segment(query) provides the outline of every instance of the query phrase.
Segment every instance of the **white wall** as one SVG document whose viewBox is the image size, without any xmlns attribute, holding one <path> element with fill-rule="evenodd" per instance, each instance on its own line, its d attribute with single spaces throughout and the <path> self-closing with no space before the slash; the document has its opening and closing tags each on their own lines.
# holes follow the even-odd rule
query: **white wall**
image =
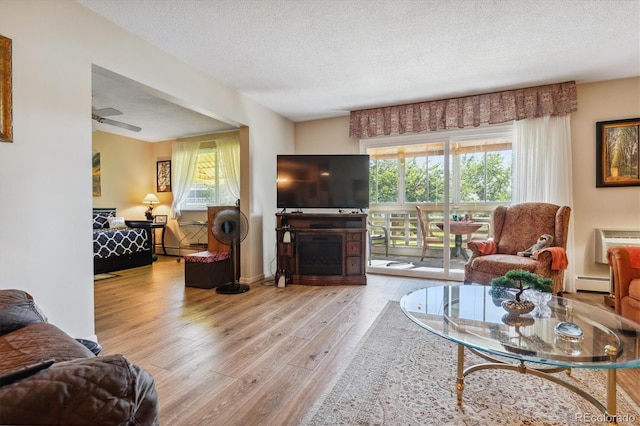
<svg viewBox="0 0 640 426">
<path fill-rule="evenodd" d="M 0 143 L 0 288 L 19 288 L 31 292 L 53 322 L 74 336 L 89 336 L 94 334 L 91 227 L 92 196 L 91 191 L 91 65 L 96 64 L 154 89 L 171 100 L 209 115 L 249 126 L 251 135 L 247 164 L 242 164 L 244 178 L 249 178 L 246 210 L 250 212 L 250 224 L 262 229 L 262 213 L 272 216 L 275 211 L 275 193 L 275 170 L 265 179 L 255 174 L 275 167 L 275 152 L 291 152 L 293 148 L 293 124 L 220 83 L 133 36 L 71 0 L 0 0 L 0 26 L 3 35 L 13 40 L 13 60 L 14 144 Z M 242 250 L 250 256 L 243 275 L 260 276 L 264 258 L 254 259 L 254 249 L 260 257 L 264 246 L 275 246 L 274 232 L 252 232 L 252 244 Z"/>
</svg>

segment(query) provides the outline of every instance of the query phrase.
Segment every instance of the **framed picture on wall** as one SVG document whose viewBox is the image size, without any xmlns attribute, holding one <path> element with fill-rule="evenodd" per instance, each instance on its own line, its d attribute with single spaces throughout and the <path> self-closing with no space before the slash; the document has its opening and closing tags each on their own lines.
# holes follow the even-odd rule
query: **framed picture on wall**
<svg viewBox="0 0 640 426">
<path fill-rule="evenodd" d="M 6 37 L 0 35 L 0 142 L 13 142 L 12 112 L 12 40 Z"/>
<path fill-rule="evenodd" d="M 167 224 L 168 216 L 169 215 L 155 215 L 154 218 L 153 223 L 156 224 Z"/>
<path fill-rule="evenodd" d="M 157 161 L 157 192 L 171 192 L 171 160 L 164 160 L 162 161 Z"/>
<path fill-rule="evenodd" d="M 639 155 L 640 145 L 640 118 L 596 122 L 596 187 L 640 186 L 640 159 Z"/>
</svg>

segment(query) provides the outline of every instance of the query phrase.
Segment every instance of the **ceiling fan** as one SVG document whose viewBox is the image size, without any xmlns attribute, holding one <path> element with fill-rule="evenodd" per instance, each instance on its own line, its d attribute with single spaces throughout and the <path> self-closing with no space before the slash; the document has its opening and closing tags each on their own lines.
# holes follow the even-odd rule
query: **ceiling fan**
<svg viewBox="0 0 640 426">
<path fill-rule="evenodd" d="M 117 115 L 122 115 L 122 112 L 113 108 L 106 108 L 98 109 L 92 108 L 92 119 L 100 123 L 101 123 L 118 127 L 135 132 L 139 132 L 142 130 L 140 127 L 117 121 L 106 118 L 105 117 Z"/>
</svg>

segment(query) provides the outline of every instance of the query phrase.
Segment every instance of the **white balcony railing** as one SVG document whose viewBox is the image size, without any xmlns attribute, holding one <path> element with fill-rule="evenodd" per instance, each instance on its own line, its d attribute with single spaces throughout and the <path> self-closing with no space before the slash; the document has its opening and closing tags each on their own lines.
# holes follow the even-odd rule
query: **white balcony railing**
<svg viewBox="0 0 640 426">
<path fill-rule="evenodd" d="M 386 227 L 389 234 L 389 252 L 398 255 L 417 255 L 421 252 L 423 239 L 418 221 L 418 215 L 415 205 L 371 205 L 369 211 L 369 220 L 372 224 Z M 467 206 L 454 208 L 451 216 L 467 217 L 474 222 L 486 224 L 470 236 L 475 239 L 487 239 L 491 234 L 490 216 L 495 206 L 485 206 Z M 422 210 L 426 212 L 425 217 L 425 228 L 430 230 L 433 236 L 443 236 L 445 232 L 437 228 L 436 223 L 444 223 L 444 214 L 440 205 L 421 205 Z M 428 243 L 428 250 L 435 250 L 434 256 L 441 256 L 442 242 Z M 377 255 L 383 248 L 377 246 L 373 249 Z M 450 245 L 454 246 L 454 235 L 450 234 Z"/>
</svg>

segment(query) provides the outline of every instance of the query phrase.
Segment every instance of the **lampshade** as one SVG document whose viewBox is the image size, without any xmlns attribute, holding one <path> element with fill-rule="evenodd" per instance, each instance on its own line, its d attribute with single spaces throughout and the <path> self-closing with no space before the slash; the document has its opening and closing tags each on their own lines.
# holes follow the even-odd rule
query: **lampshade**
<svg viewBox="0 0 640 426">
<path fill-rule="evenodd" d="M 159 200 L 155 194 L 151 193 L 148 193 L 143 200 L 143 203 L 151 205 L 160 203 Z"/>
</svg>

